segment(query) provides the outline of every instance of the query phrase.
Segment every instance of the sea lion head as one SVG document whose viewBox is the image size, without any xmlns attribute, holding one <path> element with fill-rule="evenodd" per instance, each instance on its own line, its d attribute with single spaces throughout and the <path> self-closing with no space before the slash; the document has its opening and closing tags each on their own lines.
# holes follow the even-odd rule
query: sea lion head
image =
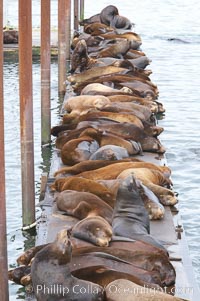
<svg viewBox="0 0 200 301">
<path fill-rule="evenodd" d="M 95 245 L 103 247 L 108 246 L 110 241 L 112 237 L 112 228 L 107 221 L 103 218 L 99 216 L 90 216 L 86 218 L 77 223 L 72 229 L 72 235 L 77 238 L 93 243 Z"/>
<path fill-rule="evenodd" d="M 149 151 L 164 154 L 166 150 L 162 145 L 158 139 L 154 137 L 148 137 L 144 138 L 141 142 L 141 144 L 143 151 Z"/>
<path fill-rule="evenodd" d="M 100 16 L 100 18 L 101 22 L 109 26 L 110 26 L 110 23 L 114 17 L 114 16 L 119 14 L 117 7 L 112 5 L 110 5 L 106 7 L 101 11 Z"/>
</svg>

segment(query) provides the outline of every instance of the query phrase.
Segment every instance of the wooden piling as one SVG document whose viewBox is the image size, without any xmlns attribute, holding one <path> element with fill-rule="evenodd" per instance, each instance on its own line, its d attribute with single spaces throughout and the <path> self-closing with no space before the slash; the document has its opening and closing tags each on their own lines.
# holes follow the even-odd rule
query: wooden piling
<svg viewBox="0 0 200 301">
<path fill-rule="evenodd" d="M 22 180 L 22 204 L 23 226 L 27 226 L 35 221 L 35 196 L 34 173 L 34 151 L 33 128 L 33 106 L 32 83 L 32 0 L 19 0 L 19 80 L 20 102 L 20 121 L 21 143 L 21 158 Z"/>
<path fill-rule="evenodd" d="M 51 127 L 51 113 L 50 108 L 51 106 L 50 101 L 51 95 L 50 78 L 51 74 L 50 70 L 51 66 L 51 48 L 50 50 L 51 44 L 51 28 L 50 23 L 51 25 L 50 14 L 50 6 L 51 8 L 50 0 L 42 0 L 41 3 L 41 54 L 40 52 L 41 58 L 41 140 L 42 144 L 50 143 L 51 137 L 50 131 Z"/>
<path fill-rule="evenodd" d="M 71 0 L 66 0 L 65 5 L 66 3 L 65 17 L 66 19 L 65 23 L 66 21 L 66 59 L 69 60 L 70 58 L 70 54 L 71 38 Z"/>
<path fill-rule="evenodd" d="M 79 28 L 79 0 L 74 0 L 74 30 L 78 30 Z"/>
<path fill-rule="evenodd" d="M 66 89 L 65 90 L 66 70 L 66 20 L 65 16 L 66 10 L 65 12 L 66 4 L 66 0 L 59 0 L 58 3 L 58 83 L 59 93 L 64 94 Z"/>
<path fill-rule="evenodd" d="M 8 272 L 7 259 L 7 247 L 6 226 L 6 208 L 5 185 L 5 161 L 4 138 L 4 106 L 3 95 L 4 97 L 3 88 L 3 0 L 0 0 L 0 291 L 2 301 L 9 301 L 8 286 L 8 275 L 7 270 Z"/>
<path fill-rule="evenodd" d="M 84 0 L 80 0 L 80 20 L 83 20 L 84 18 Z"/>
</svg>

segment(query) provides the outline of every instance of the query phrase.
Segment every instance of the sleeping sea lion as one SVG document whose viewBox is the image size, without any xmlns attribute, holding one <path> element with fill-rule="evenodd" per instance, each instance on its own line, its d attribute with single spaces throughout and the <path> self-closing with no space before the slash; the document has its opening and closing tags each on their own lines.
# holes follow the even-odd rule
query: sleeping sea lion
<svg viewBox="0 0 200 301">
<path fill-rule="evenodd" d="M 55 241 L 47 246 L 37 253 L 33 261 L 31 268 L 31 273 L 34 292 L 36 296 L 38 301 L 57 300 L 69 299 L 73 301 L 77 300 L 77 293 L 68 288 L 77 287 L 84 287 L 85 293 L 83 294 L 78 294 L 78 300 L 89 300 L 93 301 L 98 300 L 103 300 L 103 288 L 96 284 L 79 279 L 78 279 L 71 275 L 71 272 L 69 266 L 71 259 L 71 244 L 68 238 L 67 231 L 63 230 L 59 232 Z M 61 290 L 50 290 L 52 286 L 56 287 L 57 286 L 61 287 Z M 88 285 L 92 289 L 88 293 Z"/>
<path fill-rule="evenodd" d="M 169 177 L 170 173 L 170 169 L 166 166 L 158 166 L 152 163 L 141 161 L 143 162 L 123 162 L 119 163 L 116 161 L 117 162 L 113 162 L 113 164 L 99 168 L 95 170 L 81 172 L 74 177 L 81 177 L 89 179 L 93 179 L 94 181 L 99 180 L 105 180 L 116 179 L 123 171 L 131 168 L 140 169 L 146 169 L 142 172 L 144 173 L 140 172 L 142 177 L 142 174 L 145 174 L 145 170 L 146 170 L 146 174 L 150 177 L 155 177 L 154 181 L 158 181 L 155 183 L 163 183 L 167 185 L 171 185 L 171 181 L 168 178 L 164 177 L 164 173 L 165 174 Z M 157 176 L 156 172 L 160 172 Z M 154 176 L 154 172 L 155 170 L 155 174 Z"/>
<path fill-rule="evenodd" d="M 118 89 L 114 89 L 105 85 L 98 83 L 91 83 L 93 84 L 89 84 L 84 87 L 81 92 L 81 95 L 102 95 L 106 96 L 119 95 L 133 95 L 133 91 L 132 90 L 127 88 L 128 89 L 123 89 L 123 88 L 119 90 Z"/>
<path fill-rule="evenodd" d="M 82 240 L 90 242 L 97 246 L 104 247 L 109 245 L 109 241 L 111 240 L 112 236 L 112 228 L 108 222 L 103 218 L 99 216 L 94 216 L 96 217 L 88 217 L 82 220 L 74 225 L 71 231 L 71 235 Z"/>
<path fill-rule="evenodd" d="M 95 195 L 91 193 L 87 192 L 74 191 L 70 190 L 66 190 L 59 193 L 56 197 L 56 202 L 58 209 L 63 211 L 67 213 L 67 215 L 71 215 L 81 220 L 89 216 L 100 216 L 104 218 L 110 223 L 112 219 L 112 213 L 113 211 L 111 206 Z"/>
<path fill-rule="evenodd" d="M 111 104 L 110 100 L 106 97 L 101 95 L 95 95 L 97 96 L 91 95 L 79 95 L 81 96 L 76 96 L 68 98 L 63 107 L 67 112 L 76 111 L 81 112 L 86 109 L 95 108 L 100 110 L 107 105 L 109 105 Z"/>
<path fill-rule="evenodd" d="M 54 183 L 51 185 L 51 189 L 60 192 L 66 190 L 70 190 L 82 192 L 89 192 L 96 195 L 97 196 L 106 202 L 111 203 L 113 202 L 113 195 L 111 191 L 102 185 L 92 180 L 84 178 L 72 176 L 65 178 L 60 178 L 56 179 Z"/>
<path fill-rule="evenodd" d="M 92 160 L 109 160 L 113 161 L 116 160 L 120 160 L 124 158 L 128 158 L 129 156 L 129 154 L 126 148 L 120 146 L 107 144 L 107 145 L 102 146 L 95 152 L 91 155 L 89 159 Z"/>
</svg>

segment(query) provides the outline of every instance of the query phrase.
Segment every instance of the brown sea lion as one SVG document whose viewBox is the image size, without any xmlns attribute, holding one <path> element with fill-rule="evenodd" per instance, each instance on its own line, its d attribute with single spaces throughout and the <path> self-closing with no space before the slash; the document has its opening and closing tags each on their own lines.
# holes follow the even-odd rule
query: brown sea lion
<svg viewBox="0 0 200 301">
<path fill-rule="evenodd" d="M 86 160 L 82 162 L 81 162 L 69 167 L 65 167 L 60 169 L 54 173 L 54 175 L 55 177 L 60 174 L 71 174 L 73 175 L 78 174 L 84 171 L 94 170 L 102 167 L 107 166 L 114 163 L 113 161 L 105 160 Z M 124 158 L 126 159 L 118 160 L 117 163 L 128 162 L 137 162 L 141 160 L 134 158 Z"/>
<path fill-rule="evenodd" d="M 18 31 L 16 30 L 10 30 L 6 29 L 4 30 L 3 31 L 3 43 L 6 44 L 17 44 L 18 42 Z"/>
<path fill-rule="evenodd" d="M 89 54 L 93 57 L 99 58 L 108 57 L 119 58 L 119 59 L 123 58 L 123 57 L 128 51 L 131 47 L 131 43 L 129 40 L 125 39 L 118 39 L 120 40 L 116 43 L 104 49 L 99 51 L 97 54 L 93 53 Z"/>
<path fill-rule="evenodd" d="M 142 129 L 144 128 L 144 127 L 141 120 L 137 117 L 132 114 L 126 113 L 122 113 L 104 112 L 100 112 L 96 111 L 98 112 L 91 112 L 79 116 L 79 121 L 92 120 L 99 119 L 97 118 L 102 118 L 111 120 L 119 122 L 126 122 L 137 125 L 139 127 Z"/>
<path fill-rule="evenodd" d="M 166 166 L 158 166 L 154 164 L 147 162 L 124 162 L 120 163 L 116 162 L 113 162 L 113 164 L 99 168 L 95 170 L 87 171 L 81 173 L 76 176 L 81 177 L 83 177 L 88 179 L 92 179 L 95 181 L 105 179 L 103 180 L 116 179 L 119 175 L 119 174 L 125 170 L 132 168 L 140 169 L 143 168 L 147 169 L 147 175 L 149 169 L 149 177 L 152 175 L 153 178 L 153 173 L 154 171 L 159 173 L 159 175 L 155 174 L 155 178 L 154 181 L 161 181 L 158 183 L 171 184 L 170 180 L 164 177 L 164 174 L 167 174 L 169 177 L 170 171 L 170 169 Z"/>
<path fill-rule="evenodd" d="M 91 193 L 87 192 L 74 191 L 70 190 L 66 190 L 59 193 L 56 197 L 56 202 L 58 209 L 64 211 L 68 215 L 74 216 L 75 217 L 81 220 L 89 216 L 100 216 L 104 218 L 110 223 L 111 223 L 112 217 L 112 207 L 95 195 Z"/>
<path fill-rule="evenodd" d="M 113 32 L 113 28 L 110 27 L 104 24 L 99 22 L 94 22 L 96 23 L 86 24 L 84 26 L 84 32 L 92 35 L 99 35 L 103 34 L 107 32 Z"/>
<path fill-rule="evenodd" d="M 142 81 L 134 80 L 134 81 L 128 82 L 123 82 L 118 85 L 120 87 L 126 87 L 132 90 L 133 91 L 138 91 L 140 96 L 145 98 L 146 97 L 151 100 L 155 100 L 158 96 L 158 91 L 149 85 L 141 82 Z"/>
<path fill-rule="evenodd" d="M 113 41 L 120 39 L 118 40 L 123 39 L 128 40 L 130 43 L 130 48 L 128 49 L 134 49 L 136 50 L 142 44 L 141 37 L 137 34 L 133 32 L 127 32 L 119 34 L 117 34 L 110 32 L 112 33 L 109 33 L 101 34 L 101 38 L 102 37 L 106 40 L 115 40 Z M 126 55 L 125 53 L 124 55 Z"/>
<path fill-rule="evenodd" d="M 68 239 L 67 230 L 63 230 L 59 232 L 55 241 L 47 246 L 37 253 L 33 261 L 31 268 L 31 274 L 34 292 L 38 301 L 57 300 L 69 299 L 73 301 L 77 300 L 77 293 L 68 288 L 79 287 L 83 287 L 86 292 L 83 294 L 78 293 L 78 300 L 89 300 L 93 301 L 98 300 L 103 300 L 103 288 L 96 284 L 79 279 L 72 276 L 69 267 L 71 259 L 71 244 Z M 52 286 L 56 287 L 57 286 L 61 287 L 61 290 L 50 290 Z M 89 285 L 92 291 L 88 292 L 88 287 Z M 47 294 L 49 290 L 50 294 Z"/>
<path fill-rule="evenodd" d="M 163 176 L 159 171 L 147 169 L 145 168 L 138 169 L 130 168 L 132 169 L 127 169 L 122 172 L 118 177 L 120 179 L 124 179 L 131 175 L 132 175 L 143 182 L 142 183 L 150 189 L 158 198 L 163 205 L 175 205 L 178 201 L 173 191 L 167 188 L 166 188 L 162 186 L 166 186 L 168 187 L 171 185 L 170 180 Z"/>
<path fill-rule="evenodd" d="M 162 283 L 162 286 L 170 286 L 174 284 L 176 276 L 175 270 L 173 266 L 170 261 L 169 257 L 161 250 L 153 246 L 151 247 L 147 244 L 141 242 L 140 247 L 134 246 L 127 242 L 123 242 L 123 246 L 127 244 L 127 247 L 113 247 L 113 245 L 108 247 L 98 247 L 94 246 L 76 249 L 73 249 L 72 252 L 73 255 L 93 253 L 94 252 L 102 252 L 114 256 L 139 267 L 150 272 L 154 271 L 158 271 L 159 273 L 160 282 Z M 132 245 L 133 249 L 130 247 Z"/>
<path fill-rule="evenodd" d="M 14 269 L 9 270 L 8 273 L 8 279 L 11 281 L 16 282 L 14 283 L 19 284 L 23 285 L 22 281 L 21 283 L 23 277 L 29 275 L 31 271 L 31 266 L 27 266 L 27 265 L 25 266 L 21 266 Z"/>
<path fill-rule="evenodd" d="M 139 267 L 137 267 L 137 265 L 130 263 L 127 261 L 123 260 L 118 257 L 102 252 L 90 252 L 81 254 L 74 254 L 73 252 L 72 260 L 70 264 L 71 271 L 74 276 L 76 271 L 76 277 L 79 277 L 78 271 L 81 269 L 99 265 L 107 267 L 109 270 L 113 270 L 113 269 L 120 272 L 125 272 L 130 275 L 135 276 L 136 280 L 136 283 L 138 278 L 143 282 L 143 284 L 149 285 L 153 285 L 158 284 L 156 285 L 162 286 L 162 284 L 161 280 L 159 276 L 159 272 L 154 270 L 155 271 L 148 271 Z M 106 280 L 105 278 L 104 283 L 107 282 L 107 278 Z M 94 282 L 96 279 L 94 274 L 94 276 Z M 85 275 L 86 278 L 89 275 Z"/>
<path fill-rule="evenodd" d="M 60 192 L 66 190 L 72 190 L 82 192 L 89 192 L 96 195 L 97 196 L 106 202 L 111 203 L 113 202 L 113 195 L 111 191 L 102 185 L 92 180 L 91 180 L 84 178 L 72 176 L 65 178 L 60 178 L 56 179 L 54 183 L 51 185 L 51 189 Z"/>
<path fill-rule="evenodd" d="M 97 67 L 93 68 L 92 73 L 91 70 L 86 70 L 83 72 L 79 74 L 76 74 L 68 76 L 67 79 L 73 86 L 74 87 L 76 87 L 76 85 L 80 85 L 82 83 L 86 83 L 87 85 L 87 81 L 88 81 L 92 78 L 98 77 L 103 75 L 107 75 L 115 73 L 119 73 L 124 74 L 128 72 L 128 70 L 124 68 L 121 68 L 113 66 L 106 66 L 101 67 Z"/>
<path fill-rule="evenodd" d="M 75 224 L 72 229 L 71 234 L 72 236 L 80 239 L 86 241 L 90 242 L 95 245 L 97 246 L 104 247 L 108 246 L 110 241 L 112 237 L 112 228 L 108 222 L 103 218 L 99 216 L 94 216 L 96 217 L 88 217 Z"/>
<path fill-rule="evenodd" d="M 84 135 L 76 139 L 73 139 L 69 141 L 64 144 L 61 150 L 61 156 L 62 162 L 66 165 L 72 165 L 80 162 L 86 160 L 88 160 L 92 153 L 96 151 L 99 147 L 98 143 L 95 139 L 88 135 Z"/>
<path fill-rule="evenodd" d="M 162 292 L 162 290 L 151 289 L 151 288 L 138 285 L 132 281 L 126 279 L 120 278 L 122 279 L 119 279 L 109 283 L 105 288 L 106 296 L 106 300 L 109 301 L 120 301 L 123 299 L 127 301 L 139 301 L 143 300 L 148 301 L 179 301 L 183 300 L 183 299 L 170 295 L 166 293 Z"/>
<path fill-rule="evenodd" d="M 89 127 L 87 126 L 83 127 L 78 129 L 62 131 L 62 125 L 60 128 L 61 132 L 58 133 L 58 136 L 55 143 L 57 149 L 61 149 L 65 143 L 73 139 L 77 139 L 83 131 L 87 129 Z"/>
</svg>

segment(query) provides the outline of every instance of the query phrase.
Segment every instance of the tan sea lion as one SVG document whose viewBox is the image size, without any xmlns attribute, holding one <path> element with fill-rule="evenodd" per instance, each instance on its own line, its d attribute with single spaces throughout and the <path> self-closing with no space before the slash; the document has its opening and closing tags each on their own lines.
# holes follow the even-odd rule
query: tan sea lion
<svg viewBox="0 0 200 301">
<path fill-rule="evenodd" d="M 109 301 L 120 301 L 123 299 L 127 301 L 143 301 L 141 300 L 150 301 L 179 301 L 183 300 L 183 299 L 170 295 L 166 293 L 162 292 L 162 288 L 160 291 L 159 289 L 155 290 L 148 287 L 141 286 L 129 280 L 121 278 L 122 279 L 119 279 L 109 283 L 105 288 L 106 296 L 106 300 Z"/>
<path fill-rule="evenodd" d="M 110 206 L 100 198 L 93 194 L 88 192 L 68 190 L 66 190 L 59 193 L 56 197 L 56 202 L 58 209 L 64 211 L 68 215 L 73 216 L 81 220 L 89 216 L 100 216 L 104 218 L 110 223 L 111 223 L 112 217 L 112 213 L 113 211 L 111 206 Z"/>
<path fill-rule="evenodd" d="M 100 110 L 107 105 L 111 104 L 110 100 L 106 97 L 101 95 L 95 95 L 97 96 L 91 95 L 79 95 L 81 96 L 76 96 L 68 98 L 63 107 L 67 112 L 76 111 L 81 112 L 86 109 L 95 108 Z"/>
<path fill-rule="evenodd" d="M 125 39 L 118 39 L 120 40 L 116 43 L 112 45 L 105 48 L 105 49 L 98 51 L 100 52 L 94 53 L 89 54 L 93 57 L 99 58 L 110 57 L 122 59 L 123 57 L 128 51 L 131 47 L 131 43 L 129 40 Z"/>
<path fill-rule="evenodd" d="M 122 172 L 118 177 L 120 179 L 124 179 L 131 175 L 132 175 L 143 182 L 142 183 L 150 189 L 158 198 L 163 205 L 175 205 L 178 201 L 173 191 L 167 188 L 166 188 L 162 186 L 167 186 L 168 188 L 171 184 L 170 185 L 170 180 L 163 176 L 160 172 L 156 170 L 152 170 L 144 168 L 139 169 L 130 168 L 132 169 L 127 169 Z"/>
<path fill-rule="evenodd" d="M 85 24 L 84 27 L 84 32 L 92 35 L 99 35 L 103 34 L 107 32 L 113 32 L 113 28 L 110 27 L 104 24 L 99 22 L 94 22 L 96 23 Z"/>
<path fill-rule="evenodd" d="M 73 301 L 77 300 L 77 293 L 68 288 L 77 287 L 82 287 L 86 290 L 84 294 L 79 294 L 78 297 L 79 300 L 86 300 L 90 301 L 103 300 L 103 288 L 96 284 L 78 279 L 71 275 L 71 270 L 70 272 L 69 266 L 71 259 L 71 244 L 68 239 L 67 230 L 63 230 L 59 232 L 55 241 L 47 246 L 37 253 L 33 261 L 31 268 L 31 274 L 34 292 L 38 301 L 57 300 L 61 301 L 63 298 L 68 299 Z M 61 288 L 61 290 L 50 290 L 52 286 L 56 287 L 57 286 Z M 89 285 L 92 291 L 88 292 L 88 287 Z M 48 287 L 50 292 L 48 295 Z"/>
<path fill-rule="evenodd" d="M 71 233 L 72 236 L 82 240 L 87 241 L 97 246 L 104 247 L 108 246 L 110 241 L 112 237 L 112 228 L 108 222 L 103 218 L 99 216 L 94 216 L 96 217 L 88 217 L 82 220 L 73 226 Z"/>
<path fill-rule="evenodd" d="M 101 168 L 95 169 L 97 170 L 87 171 L 83 172 L 77 175 L 79 177 L 83 177 L 88 179 L 92 179 L 95 181 L 105 179 L 103 180 L 116 179 L 119 175 L 119 174 L 125 170 L 132 168 L 140 169 L 144 167 L 147 171 L 147 175 L 149 169 L 149 173 L 153 178 L 153 172 L 159 172 L 159 176 L 155 174 L 155 182 L 157 177 L 158 177 L 157 182 L 158 184 L 158 180 L 160 180 L 160 184 L 162 180 L 164 184 L 171 184 L 170 180 L 164 177 L 164 173 L 165 174 L 169 176 L 170 172 L 170 169 L 166 166 L 158 166 L 154 164 L 147 162 L 124 162 L 120 163 L 116 162 L 113 162 L 113 164 Z"/>
<path fill-rule="evenodd" d="M 110 204 L 114 201 L 114 197 L 111 191 L 102 185 L 92 180 L 84 178 L 72 176 L 65 178 L 60 178 L 56 179 L 54 183 L 51 185 L 51 189 L 60 192 L 66 190 L 72 190 L 82 192 L 89 192 L 96 195 L 97 196 Z"/>
<path fill-rule="evenodd" d="M 81 95 L 102 95 L 106 96 L 119 95 L 133 95 L 133 91 L 132 90 L 127 88 L 128 89 L 123 89 L 123 88 L 119 90 L 118 89 L 114 89 L 105 85 L 98 83 L 91 83 L 93 84 L 89 84 L 84 87 L 81 92 Z"/>
</svg>

